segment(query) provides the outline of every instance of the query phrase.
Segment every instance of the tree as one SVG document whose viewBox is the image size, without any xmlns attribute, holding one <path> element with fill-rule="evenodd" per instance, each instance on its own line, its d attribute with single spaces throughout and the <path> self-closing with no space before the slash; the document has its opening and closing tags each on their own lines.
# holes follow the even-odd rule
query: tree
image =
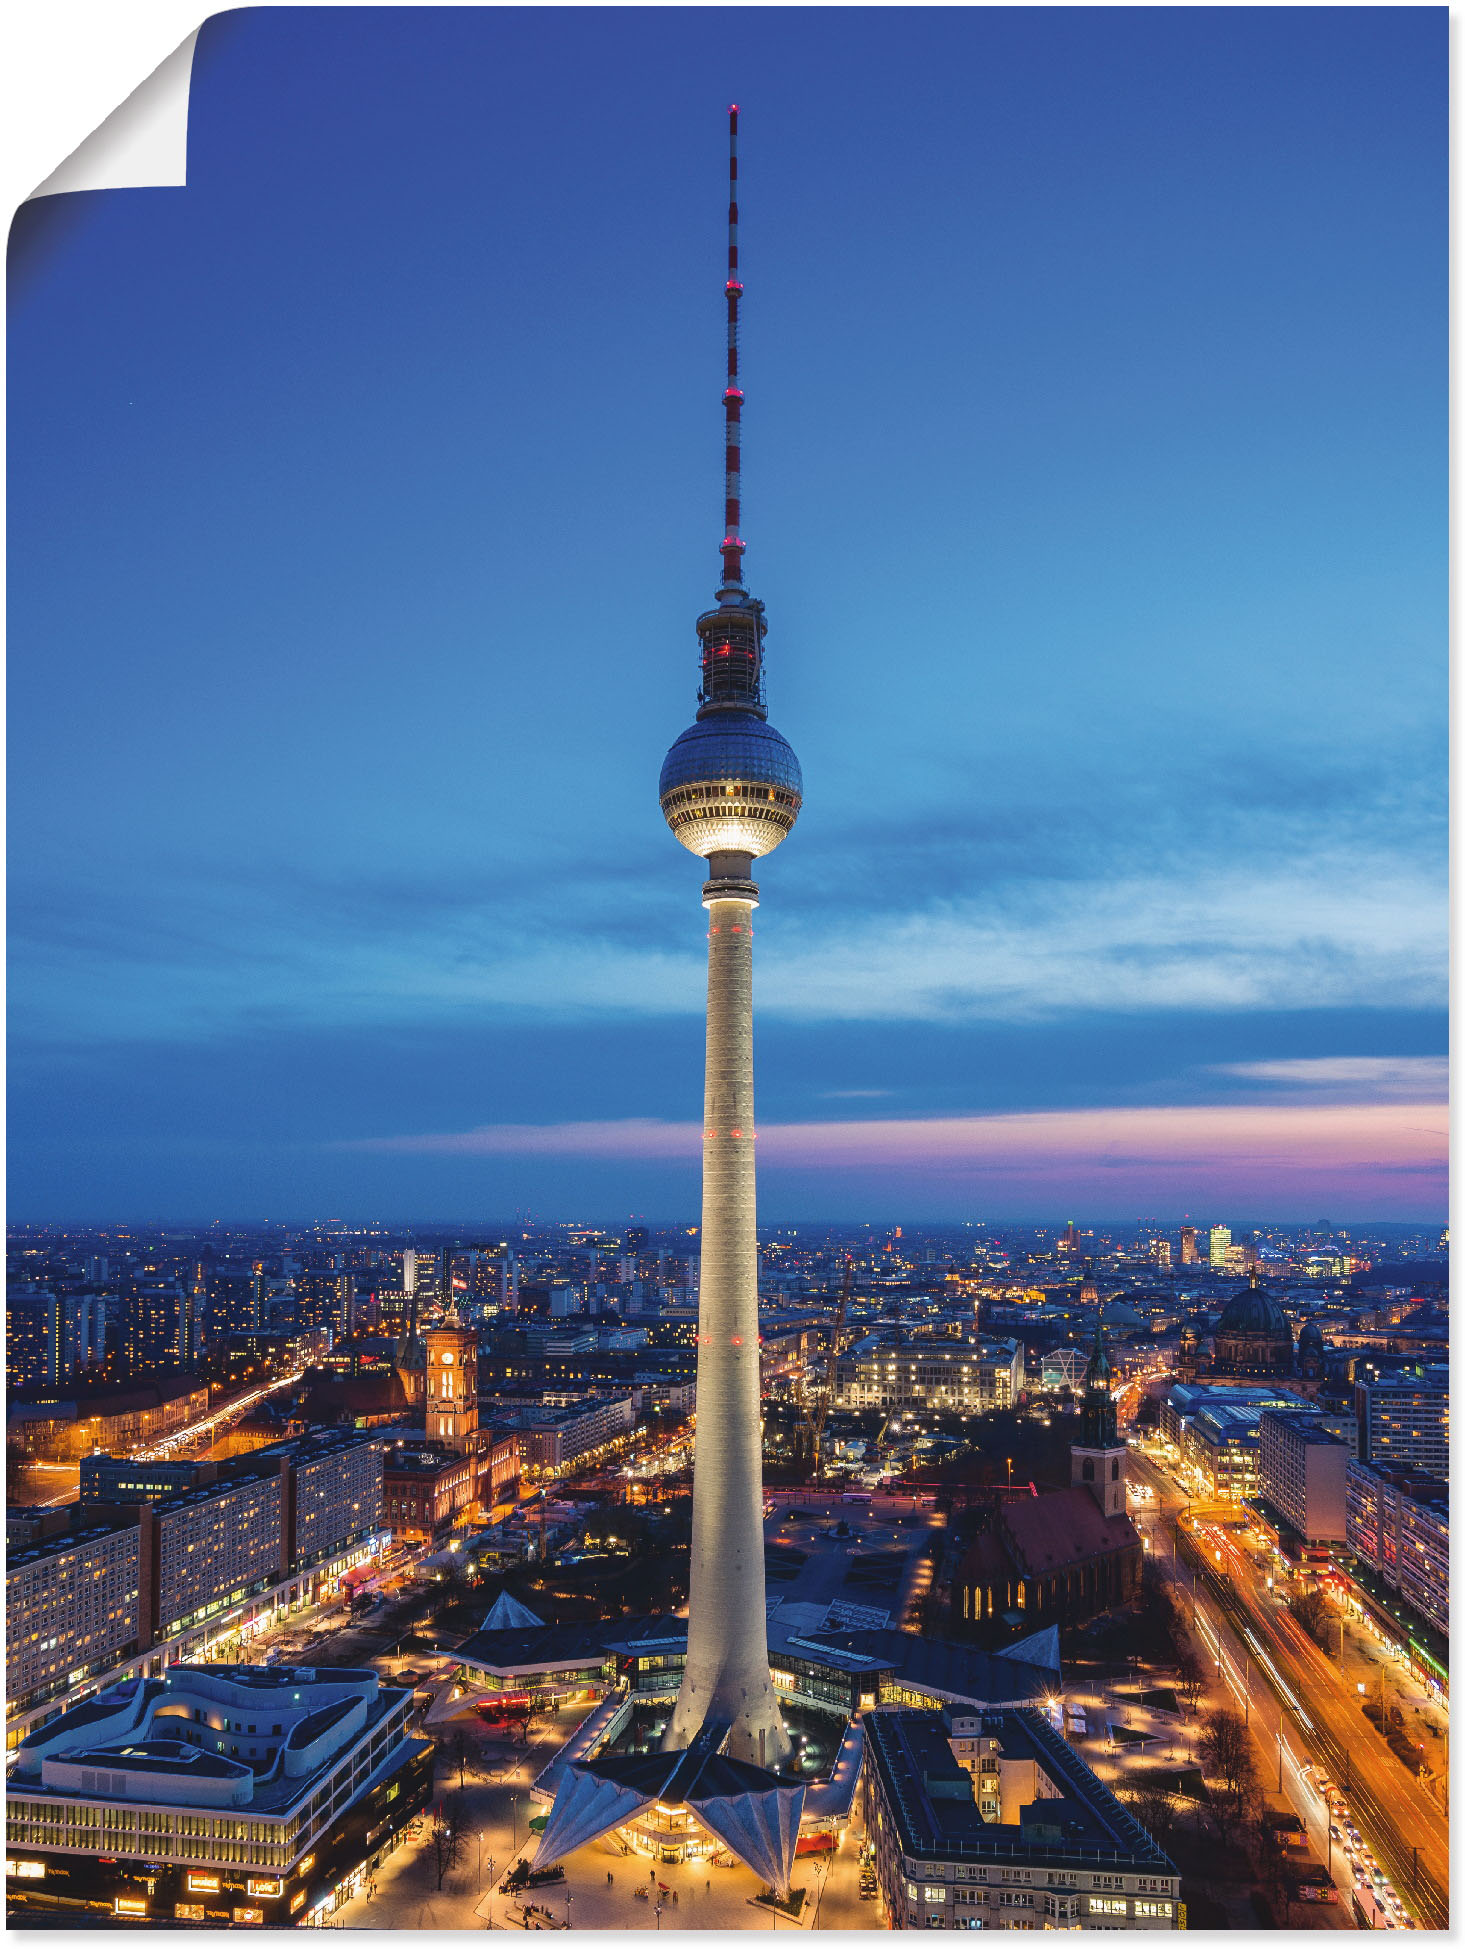
<svg viewBox="0 0 1465 1949">
<path fill-rule="evenodd" d="M 479 1755 L 477 1746 L 465 1725 L 453 1726 L 446 1743 L 445 1754 L 450 1768 L 458 1771 L 460 1791 L 464 1786 L 466 1771 L 478 1769 Z"/>
<path fill-rule="evenodd" d="M 1223 1806 L 1233 1825 L 1241 1819 L 1244 1810 L 1254 1798 L 1256 1787 L 1256 1760 L 1248 1728 L 1240 1715 L 1223 1706 L 1207 1714 L 1201 1725 L 1200 1751 L 1206 1767 L 1221 1783 L 1224 1790 Z"/>
<path fill-rule="evenodd" d="M 1275 1892 L 1280 1888 L 1285 1853 L 1281 1833 L 1274 1820 L 1268 1817 L 1268 1811 L 1263 1807 L 1255 1827 L 1256 1855 L 1260 1879 Z"/>
<path fill-rule="evenodd" d="M 1179 1647 L 1177 1654 L 1177 1684 L 1182 1697 L 1190 1710 L 1194 1711 L 1205 1686 L 1205 1672 L 1202 1662 L 1192 1647 L 1187 1643 Z"/>
<path fill-rule="evenodd" d="M 463 1844 L 463 1826 L 460 1795 L 450 1792 L 444 1797 L 429 1832 L 429 1844 L 437 1875 L 437 1888 L 441 1891 L 446 1874 L 459 1863 Z"/>
<path fill-rule="evenodd" d="M 1334 1638 L 1334 1611 L 1322 1591 L 1313 1590 L 1292 1598 L 1288 1606 L 1290 1613 L 1307 1634 L 1325 1651 L 1331 1651 Z"/>
<path fill-rule="evenodd" d="M 1140 1786 L 1124 1796 L 1133 1815 L 1163 1850 L 1177 1827 L 1178 1812 L 1173 1795 L 1159 1784 L 1149 1783 Z"/>
</svg>

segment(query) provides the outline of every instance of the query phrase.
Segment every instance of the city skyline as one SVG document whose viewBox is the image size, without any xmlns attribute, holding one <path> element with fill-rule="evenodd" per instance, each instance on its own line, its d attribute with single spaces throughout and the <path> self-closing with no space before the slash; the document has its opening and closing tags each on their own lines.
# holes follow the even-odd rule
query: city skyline
<svg viewBox="0 0 1465 1949">
<path fill-rule="evenodd" d="M 1373 1221 L 1443 1220 L 1443 23 L 1409 12 L 741 16 L 730 74 L 718 15 L 590 18 L 570 48 L 546 18 L 342 10 L 213 20 L 199 39 L 187 191 L 95 193 L 25 217 L 13 332 L 12 1209 L 37 1220 L 307 1209 L 352 1217 L 488 1209 L 694 1210 L 700 977 L 644 777 L 677 727 L 668 702 L 716 498 L 687 491 L 714 454 L 701 187 L 716 166 L 706 112 L 735 96 L 755 119 L 759 387 L 749 521 L 762 537 L 783 720 L 818 790 L 758 957 L 764 1215 L 1034 1218 L 1061 1209 L 1357 1210 Z M 854 953 L 843 889 L 853 852 L 865 905 Z"/>
</svg>

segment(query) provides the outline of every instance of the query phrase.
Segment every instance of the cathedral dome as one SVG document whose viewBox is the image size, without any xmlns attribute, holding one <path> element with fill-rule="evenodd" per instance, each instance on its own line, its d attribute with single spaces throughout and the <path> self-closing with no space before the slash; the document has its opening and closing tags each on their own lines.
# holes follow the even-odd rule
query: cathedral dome
<svg viewBox="0 0 1465 1949">
<path fill-rule="evenodd" d="M 1216 1338 L 1242 1335 L 1268 1339 L 1291 1339 L 1291 1327 L 1286 1315 L 1276 1300 L 1259 1287 L 1247 1287 L 1233 1297 L 1224 1310 L 1215 1329 Z"/>
<path fill-rule="evenodd" d="M 1325 1345 L 1321 1326 L 1315 1318 L 1307 1321 L 1302 1327 L 1299 1335 L 1298 1344 L 1299 1353 L 1310 1350 L 1325 1351 Z"/>
</svg>

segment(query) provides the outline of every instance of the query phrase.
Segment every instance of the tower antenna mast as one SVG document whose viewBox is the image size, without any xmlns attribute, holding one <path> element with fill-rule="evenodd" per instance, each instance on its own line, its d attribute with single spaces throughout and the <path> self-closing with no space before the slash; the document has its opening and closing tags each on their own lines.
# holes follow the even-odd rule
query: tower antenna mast
<svg viewBox="0 0 1465 1949">
<path fill-rule="evenodd" d="M 723 584 L 718 593 L 725 602 L 743 597 L 741 557 L 746 546 L 741 536 L 741 413 L 743 395 L 740 384 L 739 357 L 740 302 L 743 290 L 739 271 L 738 152 L 738 106 L 734 104 L 729 107 L 729 187 L 727 276 L 725 290 L 727 309 L 727 373 L 724 397 L 725 419 L 725 500 L 724 537 L 720 547 L 723 559 Z"/>
</svg>

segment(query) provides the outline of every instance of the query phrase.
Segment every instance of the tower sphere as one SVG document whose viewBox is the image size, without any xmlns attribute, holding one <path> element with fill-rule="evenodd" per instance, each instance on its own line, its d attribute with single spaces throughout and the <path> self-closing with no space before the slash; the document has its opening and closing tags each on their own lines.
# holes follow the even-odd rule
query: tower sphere
<svg viewBox="0 0 1465 1949">
<path fill-rule="evenodd" d="M 663 764 L 659 785 L 661 809 L 673 834 L 689 851 L 705 859 L 716 853 L 742 853 L 758 858 L 772 851 L 791 831 L 802 802 L 802 771 L 791 745 L 755 712 L 723 709 L 697 720 L 674 742 Z"/>
</svg>

